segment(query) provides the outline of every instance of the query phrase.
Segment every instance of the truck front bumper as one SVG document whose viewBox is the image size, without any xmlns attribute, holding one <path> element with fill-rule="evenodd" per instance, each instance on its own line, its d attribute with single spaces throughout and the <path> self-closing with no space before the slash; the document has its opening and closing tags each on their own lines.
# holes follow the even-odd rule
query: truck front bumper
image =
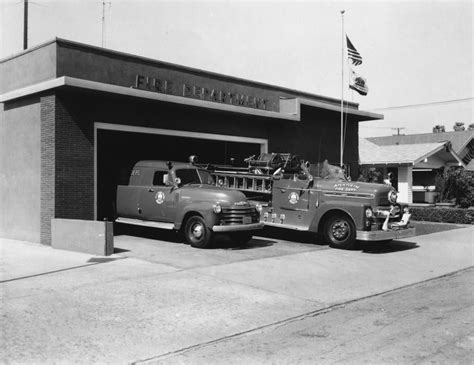
<svg viewBox="0 0 474 365">
<path fill-rule="evenodd" d="M 372 231 L 357 231 L 356 239 L 364 241 L 380 241 L 405 238 L 411 237 L 416 235 L 416 228 L 403 228 L 405 229 L 382 231 L 384 230 Z"/>
<path fill-rule="evenodd" d="M 250 231 L 259 230 L 263 228 L 264 226 L 263 222 L 259 223 L 246 224 L 232 225 L 216 225 L 212 227 L 212 231 L 216 233 L 238 232 L 239 231 Z"/>
</svg>

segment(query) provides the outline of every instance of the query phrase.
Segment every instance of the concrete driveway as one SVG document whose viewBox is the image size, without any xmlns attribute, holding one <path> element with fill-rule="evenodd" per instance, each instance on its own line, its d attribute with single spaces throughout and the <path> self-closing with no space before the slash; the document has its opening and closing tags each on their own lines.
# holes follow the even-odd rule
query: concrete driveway
<svg viewBox="0 0 474 365">
<path fill-rule="evenodd" d="M 213 248 L 204 250 L 196 249 L 184 243 L 183 238 L 179 237 L 176 233 L 164 230 L 160 230 L 137 227 L 131 227 L 122 234 L 114 237 L 115 252 L 120 256 L 138 258 L 145 261 L 165 264 L 182 269 L 188 269 L 218 265 L 223 265 L 237 262 L 250 261 L 274 257 L 286 256 L 299 253 L 330 249 L 326 244 L 315 244 L 311 235 L 298 233 L 293 235 L 281 230 L 265 230 L 266 236 L 255 236 L 249 243 L 242 245 L 236 245 L 224 236 L 217 236 Z"/>
<path fill-rule="evenodd" d="M 1 362 L 43 362 L 124 363 L 155 360 L 174 352 L 227 338 L 321 311 L 335 305 L 385 292 L 470 267 L 474 264 L 472 247 L 474 227 L 469 227 L 416 237 L 382 246 L 369 244 L 356 251 L 342 251 L 310 243 L 303 237 L 295 242 L 269 237 L 255 237 L 247 247 L 234 247 L 224 241 L 214 250 L 196 250 L 161 232 L 163 240 L 158 240 L 145 234 L 140 237 L 125 235 L 115 237 L 116 254 L 107 258 L 56 250 L 35 244 L 1 240 L 2 354 Z"/>
</svg>

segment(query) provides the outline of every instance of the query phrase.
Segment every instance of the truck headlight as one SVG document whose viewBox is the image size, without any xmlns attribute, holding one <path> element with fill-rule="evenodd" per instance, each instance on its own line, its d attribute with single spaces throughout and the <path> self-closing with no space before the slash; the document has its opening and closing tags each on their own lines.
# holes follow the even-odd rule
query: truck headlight
<svg viewBox="0 0 474 365">
<path fill-rule="evenodd" d="M 373 216 L 373 212 L 371 208 L 367 208 L 365 211 L 365 214 L 367 218 L 372 218 Z"/>
<path fill-rule="evenodd" d="M 213 211 L 217 214 L 218 214 L 222 212 L 222 208 L 220 204 L 221 203 L 216 203 L 213 208 Z"/>
<path fill-rule="evenodd" d="M 391 204 L 395 204 L 397 201 L 397 197 L 398 195 L 396 191 L 395 190 L 391 190 L 388 194 L 388 199 Z"/>
<path fill-rule="evenodd" d="M 262 209 L 262 205 L 257 203 L 255 207 L 258 212 L 261 213 L 263 208 Z"/>
</svg>

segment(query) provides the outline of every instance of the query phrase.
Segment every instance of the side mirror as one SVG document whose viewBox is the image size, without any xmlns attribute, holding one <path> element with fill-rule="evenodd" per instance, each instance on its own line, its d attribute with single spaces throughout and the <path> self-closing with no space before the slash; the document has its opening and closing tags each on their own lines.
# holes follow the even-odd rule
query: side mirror
<svg viewBox="0 0 474 365">
<path fill-rule="evenodd" d="M 181 183 L 181 179 L 178 177 L 177 176 L 174 180 L 176 186 L 179 186 Z"/>
</svg>

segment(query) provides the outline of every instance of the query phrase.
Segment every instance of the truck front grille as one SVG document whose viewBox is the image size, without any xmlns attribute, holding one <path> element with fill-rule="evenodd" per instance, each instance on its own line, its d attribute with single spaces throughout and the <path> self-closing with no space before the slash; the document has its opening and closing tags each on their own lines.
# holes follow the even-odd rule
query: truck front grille
<svg viewBox="0 0 474 365">
<path fill-rule="evenodd" d="M 384 206 L 390 206 L 390 204 L 388 198 L 389 197 L 380 197 L 377 203 L 377 205 Z"/>
<path fill-rule="evenodd" d="M 220 221 L 221 225 L 233 225 L 237 224 L 238 225 L 243 224 L 258 223 L 260 219 L 259 213 L 257 211 L 254 207 L 231 207 L 229 208 L 223 208 L 222 210 L 221 217 Z"/>
</svg>

